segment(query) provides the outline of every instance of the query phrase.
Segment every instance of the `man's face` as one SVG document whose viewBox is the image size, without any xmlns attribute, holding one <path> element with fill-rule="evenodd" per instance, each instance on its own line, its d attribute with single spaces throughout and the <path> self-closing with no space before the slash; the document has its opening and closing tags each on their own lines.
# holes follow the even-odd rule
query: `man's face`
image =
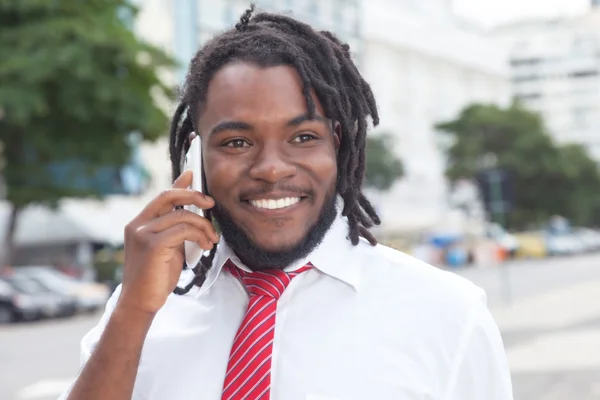
<svg viewBox="0 0 600 400">
<path fill-rule="evenodd" d="M 250 63 L 231 63 L 219 70 L 210 82 L 204 108 L 199 116 L 198 125 L 203 143 L 203 152 L 207 186 L 217 205 L 214 214 L 225 238 L 244 262 L 255 268 L 281 267 L 307 254 L 319 243 L 335 218 L 335 195 L 337 172 L 336 151 L 339 146 L 339 126 L 326 119 L 323 108 L 316 96 L 311 94 L 316 106 L 316 118 L 310 121 L 300 78 L 295 69 L 288 66 L 262 68 Z"/>
</svg>

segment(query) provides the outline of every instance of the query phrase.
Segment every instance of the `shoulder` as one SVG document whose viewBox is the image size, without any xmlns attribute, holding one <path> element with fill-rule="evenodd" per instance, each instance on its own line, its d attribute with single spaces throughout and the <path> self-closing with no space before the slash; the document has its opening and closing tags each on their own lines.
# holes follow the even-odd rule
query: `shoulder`
<svg viewBox="0 0 600 400">
<path fill-rule="evenodd" d="M 359 268 L 361 272 L 361 287 L 366 293 L 373 292 L 385 293 L 388 302 L 416 302 L 415 306 L 422 308 L 434 313 L 454 313 L 465 316 L 486 301 L 485 292 L 470 281 L 455 274 L 430 265 L 411 256 L 381 244 L 372 247 L 368 242 L 361 241 L 357 246 L 355 251 Z"/>
</svg>

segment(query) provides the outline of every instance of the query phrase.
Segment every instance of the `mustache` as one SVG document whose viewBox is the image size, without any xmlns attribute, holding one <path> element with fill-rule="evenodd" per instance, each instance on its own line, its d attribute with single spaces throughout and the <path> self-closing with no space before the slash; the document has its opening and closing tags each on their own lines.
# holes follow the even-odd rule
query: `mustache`
<svg viewBox="0 0 600 400">
<path fill-rule="evenodd" d="M 287 192 L 295 194 L 299 197 L 308 197 L 315 196 L 315 191 L 310 188 L 305 188 L 298 186 L 286 184 L 269 184 L 245 191 L 240 194 L 240 197 L 242 200 L 250 197 L 257 196 L 266 195 L 275 192 Z"/>
</svg>

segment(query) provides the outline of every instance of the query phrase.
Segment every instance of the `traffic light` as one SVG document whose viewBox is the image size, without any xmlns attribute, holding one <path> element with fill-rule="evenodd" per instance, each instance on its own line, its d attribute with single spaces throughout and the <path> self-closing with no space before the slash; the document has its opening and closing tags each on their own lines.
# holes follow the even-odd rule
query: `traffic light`
<svg viewBox="0 0 600 400">
<path fill-rule="evenodd" d="M 509 170 L 501 168 L 493 168 L 483 170 L 477 175 L 476 180 L 486 211 L 492 215 L 505 215 L 511 210 L 514 204 L 514 179 L 512 174 Z"/>
</svg>

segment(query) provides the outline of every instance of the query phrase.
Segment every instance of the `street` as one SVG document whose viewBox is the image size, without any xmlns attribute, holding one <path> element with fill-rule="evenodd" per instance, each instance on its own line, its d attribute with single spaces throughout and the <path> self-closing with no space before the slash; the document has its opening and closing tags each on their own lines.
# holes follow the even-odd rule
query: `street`
<svg viewBox="0 0 600 400">
<path fill-rule="evenodd" d="M 489 304 L 502 332 L 513 377 L 515 400 L 585 400 L 600 399 L 600 255 L 558 259 L 516 262 L 501 269 L 491 267 L 456 271 L 485 289 L 488 294 Z M 54 400 L 68 385 L 78 372 L 79 364 L 78 344 L 83 334 L 95 324 L 100 315 L 80 316 L 72 319 L 13 325 L 0 328 L 0 399 L 13 400 Z"/>
</svg>

